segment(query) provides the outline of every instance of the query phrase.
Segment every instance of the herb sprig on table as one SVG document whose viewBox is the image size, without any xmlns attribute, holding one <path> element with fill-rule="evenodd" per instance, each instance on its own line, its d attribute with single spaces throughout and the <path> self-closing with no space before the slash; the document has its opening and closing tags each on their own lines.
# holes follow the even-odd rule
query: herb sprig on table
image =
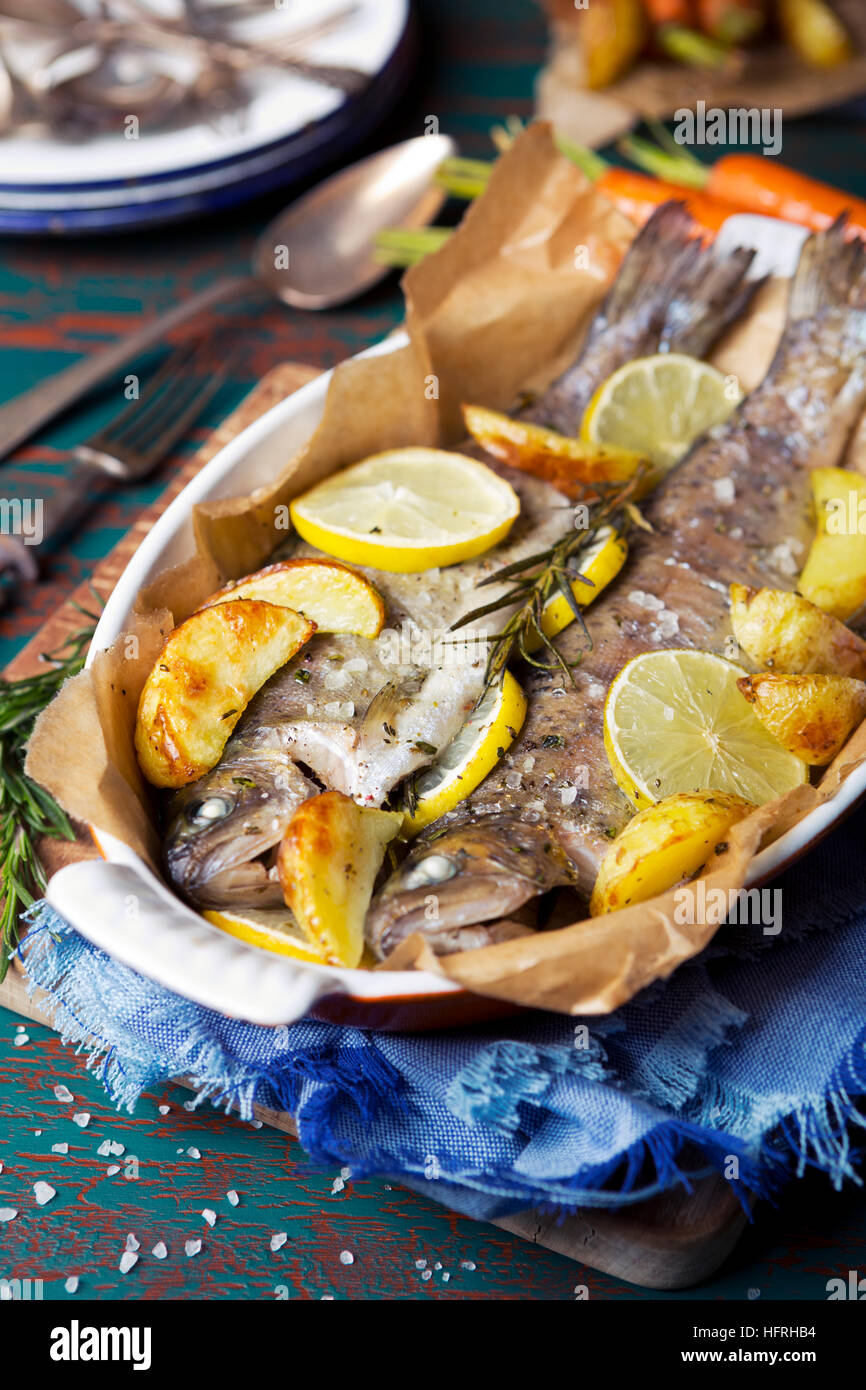
<svg viewBox="0 0 866 1390">
<path fill-rule="evenodd" d="M 95 626 L 96 617 L 82 608 L 81 612 L 93 624 L 73 633 L 58 651 L 41 656 L 48 668 L 31 677 L 10 681 L 0 679 L 0 880 L 2 896 L 0 911 L 0 983 L 5 978 L 10 958 L 18 941 L 18 915 L 33 903 L 45 888 L 46 878 L 36 845 L 41 836 L 72 840 L 76 834 L 66 814 L 49 793 L 26 775 L 24 765 L 27 744 L 37 717 L 50 702 L 65 681 L 82 669 Z"/>
</svg>

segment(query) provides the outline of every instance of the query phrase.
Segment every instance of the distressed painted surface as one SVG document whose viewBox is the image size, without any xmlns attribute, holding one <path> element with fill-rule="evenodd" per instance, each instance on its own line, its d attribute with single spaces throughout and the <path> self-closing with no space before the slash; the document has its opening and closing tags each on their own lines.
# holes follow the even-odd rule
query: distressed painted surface
<svg viewBox="0 0 866 1390">
<path fill-rule="evenodd" d="M 81 1297 L 273 1298 L 289 1297 L 573 1299 L 575 1286 L 587 1285 L 591 1299 L 659 1298 L 445 1211 L 433 1202 L 375 1180 L 332 1191 L 337 1172 L 311 1165 L 296 1142 L 267 1128 L 258 1131 L 208 1109 L 192 1114 L 182 1108 L 188 1094 L 176 1088 L 158 1100 L 172 1109 L 160 1117 L 156 1098 L 145 1098 L 134 1118 L 113 1113 L 96 1078 L 42 1026 L 26 1024 L 28 1043 L 15 1047 L 17 1017 L 0 1009 L 0 1205 L 18 1208 L 17 1220 L 0 1224 L 0 1278 L 43 1278 L 46 1297 L 64 1299 L 64 1278 L 78 1273 Z M 225 274 L 244 271 L 256 234 L 288 198 L 278 193 L 239 211 L 185 227 L 102 240 L 55 242 L 19 239 L 0 241 L 0 400 L 7 399 Z M 375 139 L 376 145 L 417 133 L 432 114 L 468 155 L 489 156 L 488 128 L 507 113 L 530 114 L 533 77 L 545 49 L 538 7 L 524 0 L 423 0 L 420 72 L 409 96 Z M 833 1194 L 821 1179 L 807 1179 L 777 1211 L 763 1210 L 721 1275 L 697 1291 L 662 1298 L 822 1298 L 827 1278 L 866 1267 L 866 1205 L 857 1193 Z M 184 447 L 187 454 L 269 368 L 288 358 L 329 366 L 383 336 L 402 316 L 395 276 L 355 305 L 325 314 L 301 316 L 254 297 L 210 318 L 241 355 L 233 377 Z M 160 492 L 159 478 L 98 504 L 73 542 L 58 555 L 47 581 L 0 628 L 0 665 L 9 658 L 122 535 L 137 509 Z M 121 378 L 4 465 L 3 496 L 32 495 L 61 473 L 68 450 L 111 417 L 122 405 Z M 866 195 L 860 131 L 854 122 L 829 117 L 785 124 L 783 156 L 787 162 Z M 128 1155 L 101 1158 L 95 1150 L 107 1138 L 123 1144 L 140 1162 L 138 1179 L 123 1177 Z M 129 1275 L 118 1273 L 119 1260 L 129 1231 L 142 1243 L 138 1263 Z M 50 1182 L 58 1196 L 42 1209 L 31 1190 L 36 1181 Z M 71 1106 L 57 1103 L 52 1088 L 63 1081 L 75 1096 Z M 182 1253 L 186 1239 L 202 1239 L 202 1251 L 191 1259 Z M 78 1129 L 70 1115 L 84 1109 L 93 1115 L 87 1129 Z M 290 1238 L 280 1251 L 269 1251 L 270 1237 L 284 1230 Z M 159 1239 L 170 1249 L 162 1264 L 149 1253 Z M 218 1213 L 211 1231 L 200 1216 L 205 1206 Z M 229 1187 L 241 1194 L 237 1210 L 224 1199 Z M 67 1157 L 50 1153 L 58 1141 L 70 1144 Z"/>
</svg>

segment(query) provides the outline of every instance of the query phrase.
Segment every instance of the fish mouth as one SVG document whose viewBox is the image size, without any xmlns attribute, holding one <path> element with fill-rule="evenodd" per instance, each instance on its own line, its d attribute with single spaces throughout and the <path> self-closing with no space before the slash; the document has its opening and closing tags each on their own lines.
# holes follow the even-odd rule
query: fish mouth
<svg viewBox="0 0 866 1390">
<path fill-rule="evenodd" d="M 186 842 L 167 846 L 165 853 L 166 870 L 170 880 L 186 899 L 199 908 L 284 906 L 284 900 L 272 862 L 283 831 L 273 830 L 264 835 L 243 835 L 222 841 L 204 853 L 194 843 Z"/>
<path fill-rule="evenodd" d="M 371 905 L 366 922 L 367 938 L 381 959 L 388 955 L 405 937 L 419 931 L 437 952 L 452 951 L 455 934 L 466 928 L 505 917 L 551 887 L 572 881 L 573 876 L 563 853 L 545 828 L 493 817 L 488 823 L 459 826 L 418 843 Z"/>
</svg>

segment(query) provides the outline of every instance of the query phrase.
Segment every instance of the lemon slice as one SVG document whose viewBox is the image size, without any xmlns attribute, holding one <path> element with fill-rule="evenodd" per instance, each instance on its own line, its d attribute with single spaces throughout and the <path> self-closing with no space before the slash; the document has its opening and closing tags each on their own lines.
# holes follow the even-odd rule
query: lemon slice
<svg viewBox="0 0 866 1390">
<path fill-rule="evenodd" d="M 525 719 L 528 701 L 512 673 L 505 671 L 503 680 L 491 687 L 460 732 L 437 759 L 417 776 L 415 783 L 417 802 L 415 810 L 404 817 L 403 834 L 413 835 L 454 807 L 478 786 L 498 762 L 516 737 Z"/>
<path fill-rule="evenodd" d="M 341 560 L 387 571 L 406 572 L 451 565 L 481 554 L 505 538 L 519 513 L 519 499 L 512 488 L 485 465 L 464 455 L 425 447 L 410 447 L 377 454 L 341 471 L 294 500 L 289 510 L 296 530 L 308 543 Z"/>
<path fill-rule="evenodd" d="M 206 910 L 202 914 L 206 920 L 223 931 L 248 943 L 273 952 L 309 962 L 324 963 L 328 957 L 308 941 L 287 909 L 246 909 L 241 913 L 212 910 Z"/>
<path fill-rule="evenodd" d="M 782 747 L 759 720 L 738 689 L 737 681 L 745 672 L 721 657 L 692 650 L 661 650 L 637 656 L 622 669 L 610 687 L 604 710 L 604 742 L 611 768 L 620 788 L 639 810 L 674 794 L 710 789 L 740 797 L 755 805 L 761 805 L 806 782 L 809 770 L 803 761 Z"/>
<path fill-rule="evenodd" d="M 628 551 L 627 542 L 611 527 L 603 527 L 590 545 L 576 556 L 573 563 L 579 567 L 580 573 L 590 580 L 591 585 L 576 579 L 571 585 L 572 591 L 580 607 L 587 607 L 617 575 L 625 562 Z M 547 599 L 542 610 L 541 627 L 546 637 L 553 638 L 574 620 L 574 612 L 562 592 L 556 592 Z M 536 651 L 542 642 L 536 637 L 527 644 L 529 652 Z"/>
<path fill-rule="evenodd" d="M 582 420 L 581 433 L 585 441 L 622 448 L 644 454 L 658 470 L 666 471 L 682 458 L 694 441 L 707 430 L 727 419 L 741 397 L 735 382 L 707 363 L 683 354 L 667 353 L 631 360 L 605 380 L 592 397 Z"/>
</svg>

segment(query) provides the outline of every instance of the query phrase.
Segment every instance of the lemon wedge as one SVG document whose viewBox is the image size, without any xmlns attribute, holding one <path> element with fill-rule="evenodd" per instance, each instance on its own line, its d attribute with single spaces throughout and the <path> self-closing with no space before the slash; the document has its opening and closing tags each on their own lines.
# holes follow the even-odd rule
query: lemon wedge
<svg viewBox="0 0 866 1390">
<path fill-rule="evenodd" d="M 510 672 L 506 671 L 503 680 L 493 685 L 474 710 L 461 731 L 437 759 L 417 776 L 415 783 L 417 802 L 415 810 L 404 818 L 403 833 L 412 836 L 453 808 L 479 785 L 498 762 L 519 733 L 526 715 L 527 701 L 522 689 Z"/>
<path fill-rule="evenodd" d="M 587 607 L 617 575 L 625 562 L 628 551 L 627 542 L 611 527 L 602 527 L 594 541 L 575 557 L 574 563 L 590 584 L 575 579 L 570 588 L 580 607 Z M 560 592 L 556 592 L 547 599 L 542 610 L 541 629 L 547 638 L 553 638 L 574 620 L 575 615 L 566 597 Z M 537 636 L 526 644 L 530 652 L 537 650 L 542 642 Z"/>
<path fill-rule="evenodd" d="M 451 565 L 475 557 L 503 540 L 520 512 L 519 500 L 512 487 L 485 465 L 464 455 L 425 447 L 410 447 L 377 454 L 338 472 L 292 502 L 289 513 L 301 538 L 328 554 L 347 562 L 393 572 L 406 572 Z"/>
<path fill-rule="evenodd" d="M 287 909 L 245 909 L 242 913 L 213 910 L 206 910 L 202 914 L 206 920 L 228 934 L 263 949 L 309 962 L 324 963 L 327 959 L 325 953 L 317 949 L 302 933 L 299 927 Z"/>
<path fill-rule="evenodd" d="M 611 685 L 604 710 L 604 742 L 610 765 L 619 787 L 639 810 L 674 794 L 712 789 L 761 805 L 804 783 L 809 776 L 806 764 L 779 744 L 743 699 L 736 683 L 746 672 L 721 657 L 692 650 L 662 650 L 640 655 L 625 665 Z"/>
<path fill-rule="evenodd" d="M 644 455 L 662 473 L 678 462 L 702 433 L 727 419 L 741 397 L 735 381 L 707 363 L 683 354 L 665 353 L 631 360 L 603 382 L 590 401 L 582 420 L 581 435 L 587 442 L 627 449 Z"/>
<path fill-rule="evenodd" d="M 817 468 L 812 471 L 811 480 L 817 525 L 817 531 L 797 586 L 802 595 L 824 611 L 845 622 L 858 613 L 866 602 L 866 478 L 849 470 L 836 468 Z"/>
</svg>

